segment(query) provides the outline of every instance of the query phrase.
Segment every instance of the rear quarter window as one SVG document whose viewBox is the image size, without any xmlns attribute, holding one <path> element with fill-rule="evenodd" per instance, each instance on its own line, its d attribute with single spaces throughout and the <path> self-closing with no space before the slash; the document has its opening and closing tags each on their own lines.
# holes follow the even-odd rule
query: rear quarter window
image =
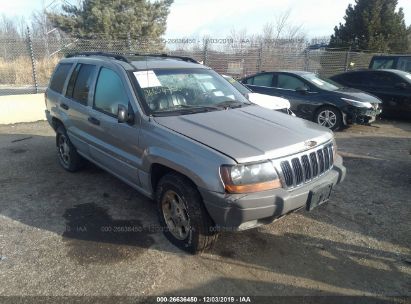
<svg viewBox="0 0 411 304">
<path fill-rule="evenodd" d="M 65 81 L 72 66 L 72 64 L 70 63 L 60 63 L 56 68 L 55 72 L 54 72 L 50 82 L 49 88 L 54 91 L 60 93 L 62 93 Z"/>
</svg>

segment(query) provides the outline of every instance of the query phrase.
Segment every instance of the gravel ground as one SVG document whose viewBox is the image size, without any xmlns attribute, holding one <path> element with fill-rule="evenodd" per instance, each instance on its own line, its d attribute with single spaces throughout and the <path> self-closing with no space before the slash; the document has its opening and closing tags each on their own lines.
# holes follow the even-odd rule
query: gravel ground
<svg viewBox="0 0 411 304">
<path fill-rule="evenodd" d="M 354 126 L 336 134 L 339 151 L 343 156 L 348 173 L 345 181 L 336 187 L 330 202 L 310 212 L 300 211 L 261 228 L 237 233 L 222 233 L 214 250 L 201 255 L 191 256 L 173 247 L 157 229 L 155 204 L 109 174 L 91 165 L 80 173 L 67 173 L 59 166 L 55 155 L 54 132 L 46 122 L 0 126 L 0 295 L 97 295 L 101 296 L 124 295 L 130 296 L 153 295 L 330 295 L 411 296 L 411 255 L 410 251 L 411 229 L 411 124 L 403 122 L 379 122 L 372 126 Z M 109 232 L 110 227 L 140 227 L 137 232 Z"/>
</svg>

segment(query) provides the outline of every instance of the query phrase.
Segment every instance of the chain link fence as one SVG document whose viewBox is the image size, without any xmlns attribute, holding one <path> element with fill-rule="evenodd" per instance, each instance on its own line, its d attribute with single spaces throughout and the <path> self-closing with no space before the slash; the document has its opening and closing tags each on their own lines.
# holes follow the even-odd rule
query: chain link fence
<svg viewBox="0 0 411 304">
<path fill-rule="evenodd" d="M 283 40 L 261 41 L 257 42 L 244 39 L 214 39 L 208 38 L 194 39 L 163 39 L 143 41 L 127 38 L 122 40 L 110 41 L 101 39 L 85 40 L 69 38 L 32 38 L 29 32 L 26 38 L 6 38 L 0 39 L 0 95 L 25 94 L 44 92 L 54 68 L 61 58 L 69 53 L 91 51 L 104 51 L 118 53 L 165 53 L 170 55 L 189 56 L 221 73 L 239 78 L 262 71 L 279 70 L 302 70 L 314 72 L 323 77 L 327 77 L 351 69 L 367 68 L 373 53 L 323 49 L 310 49 L 306 42 L 299 40 L 291 41 Z"/>
</svg>

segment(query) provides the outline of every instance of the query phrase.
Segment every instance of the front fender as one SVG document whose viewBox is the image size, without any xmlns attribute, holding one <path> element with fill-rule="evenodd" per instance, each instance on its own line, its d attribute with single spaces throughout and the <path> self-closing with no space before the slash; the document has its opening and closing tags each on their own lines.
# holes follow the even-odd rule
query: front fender
<svg viewBox="0 0 411 304">
<path fill-rule="evenodd" d="M 157 124 L 147 124 L 142 126 L 141 135 L 141 145 L 144 150 L 142 157 L 141 169 L 149 174 L 153 164 L 160 164 L 184 175 L 193 181 L 198 187 L 217 192 L 224 193 L 224 188 L 220 176 L 219 169 L 222 164 L 235 164 L 234 160 L 223 154 L 205 145 Z"/>
</svg>

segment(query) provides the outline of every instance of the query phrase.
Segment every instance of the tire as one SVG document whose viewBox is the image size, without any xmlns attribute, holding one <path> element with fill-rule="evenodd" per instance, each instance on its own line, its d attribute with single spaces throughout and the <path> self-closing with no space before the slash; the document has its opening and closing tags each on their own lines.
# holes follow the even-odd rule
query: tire
<svg viewBox="0 0 411 304">
<path fill-rule="evenodd" d="M 85 162 L 84 158 L 78 154 L 76 149 L 71 142 L 67 134 L 66 130 L 63 126 L 59 126 L 56 130 L 56 145 L 57 155 L 60 165 L 66 170 L 70 172 L 74 172 L 79 170 L 84 167 Z"/>
<path fill-rule="evenodd" d="M 328 128 L 333 131 L 340 130 L 343 126 L 342 114 L 341 113 L 337 108 L 330 106 L 325 106 L 318 109 L 314 117 L 314 122 L 318 123 L 318 124 Z"/>
<path fill-rule="evenodd" d="M 169 173 L 162 177 L 157 186 L 155 195 L 158 209 L 160 223 L 163 229 L 164 234 L 169 241 L 179 248 L 187 252 L 194 254 L 210 249 L 216 241 L 218 234 L 213 230 L 214 225 L 203 204 L 201 196 L 197 189 L 188 179 L 181 175 L 176 173 Z"/>
</svg>

